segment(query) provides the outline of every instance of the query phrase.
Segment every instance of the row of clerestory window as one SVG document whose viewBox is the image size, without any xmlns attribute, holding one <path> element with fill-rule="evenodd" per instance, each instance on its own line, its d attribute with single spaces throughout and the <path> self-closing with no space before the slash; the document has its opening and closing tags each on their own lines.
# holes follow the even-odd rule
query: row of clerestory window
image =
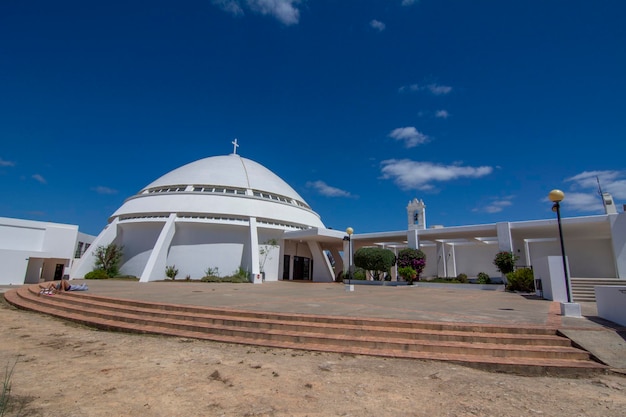
<svg viewBox="0 0 626 417">
<path fill-rule="evenodd" d="M 246 195 L 246 190 L 241 188 L 233 188 L 217 186 L 197 185 L 190 187 L 179 185 L 180 186 L 157 187 L 146 190 L 144 193 L 168 193 L 189 191 L 207 193 L 238 195 Z M 294 204 L 302 208 L 311 209 L 306 203 L 287 197 L 275 194 L 257 190 L 252 191 L 254 197 L 262 198 L 281 202 L 289 204 Z"/>
</svg>

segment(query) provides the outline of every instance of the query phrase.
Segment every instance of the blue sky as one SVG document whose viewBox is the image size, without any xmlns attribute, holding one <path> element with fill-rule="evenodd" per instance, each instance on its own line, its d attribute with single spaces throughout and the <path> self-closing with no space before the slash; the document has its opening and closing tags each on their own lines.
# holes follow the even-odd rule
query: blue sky
<svg viewBox="0 0 626 417">
<path fill-rule="evenodd" d="M 405 229 L 407 221 L 405 206 L 415 197 L 425 200 L 428 224 L 458 225 L 553 218 L 546 196 L 553 187 L 565 190 L 564 217 L 603 213 L 596 177 L 621 207 L 626 200 L 626 2 L 620 0 L 479 0 L 305 0 L 71 1 L 5 0 L 0 3 L 0 146 L 0 216 L 78 224 L 84 233 L 97 234 L 125 199 L 170 170 L 204 157 L 232 153 L 231 141 L 238 137 L 240 155 L 261 163 L 288 182 L 318 212 L 327 226 L 340 230 L 352 225 L 356 233 Z"/>
</svg>

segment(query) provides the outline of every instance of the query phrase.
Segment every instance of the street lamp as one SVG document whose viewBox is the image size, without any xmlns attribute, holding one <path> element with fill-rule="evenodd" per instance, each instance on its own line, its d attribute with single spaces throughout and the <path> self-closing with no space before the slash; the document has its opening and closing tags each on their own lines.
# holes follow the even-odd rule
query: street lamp
<svg viewBox="0 0 626 417">
<path fill-rule="evenodd" d="M 349 226 L 346 230 L 348 243 L 349 243 L 349 251 L 348 264 L 349 262 L 348 277 L 349 285 L 351 285 L 351 279 L 353 272 L 353 250 L 352 241 L 351 237 L 354 232 L 353 228 Z"/>
<path fill-rule="evenodd" d="M 560 211 L 560 202 L 564 200 L 565 195 L 563 191 L 556 189 L 550 191 L 548 198 L 554 203 L 551 211 L 556 212 L 558 225 L 559 234 L 562 256 L 564 272 L 565 280 L 565 287 L 567 294 L 567 302 L 570 303 L 572 302 L 570 292 L 570 287 L 568 271 L 565 252 L 563 235 L 562 231 Z"/>
</svg>

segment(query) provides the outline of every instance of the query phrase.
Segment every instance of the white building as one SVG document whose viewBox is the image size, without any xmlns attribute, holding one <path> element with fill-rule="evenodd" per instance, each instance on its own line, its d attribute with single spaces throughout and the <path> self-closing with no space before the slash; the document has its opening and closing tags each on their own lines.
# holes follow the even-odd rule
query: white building
<svg viewBox="0 0 626 417">
<path fill-rule="evenodd" d="M 328 264 L 319 268 L 315 276 L 319 279 L 333 281 L 333 273 L 327 258 L 313 246 L 313 252 L 291 244 L 273 246 L 264 244 L 273 240 L 280 241 L 286 231 L 325 229 L 319 217 L 293 188 L 269 170 L 257 163 L 234 153 L 230 155 L 211 157 L 196 161 L 167 173 L 132 196 L 112 215 L 107 226 L 97 238 L 84 258 L 84 262 L 72 273 L 72 277 L 81 277 L 94 268 L 91 253 L 95 248 L 113 243 L 123 247 L 123 258 L 120 269 L 120 274 L 137 276 L 143 282 L 165 279 L 165 267 L 175 265 L 181 277 L 201 278 L 209 268 L 218 270 L 221 275 L 229 275 L 241 268 L 248 272 L 255 282 L 261 282 L 261 271 L 268 281 L 279 280 L 279 271 L 290 270 L 289 278 L 312 278 L 312 260 Z M 267 256 L 260 257 L 260 249 L 267 251 Z M 291 256 L 286 264 L 280 259 L 287 259 L 282 255 Z"/>
<path fill-rule="evenodd" d="M 252 282 L 261 282 L 261 271 L 267 281 L 300 279 L 327 282 L 333 281 L 347 266 L 344 257 L 349 247 L 345 232 L 325 228 L 320 218 L 293 188 L 269 170 L 255 162 L 235 154 L 205 158 L 183 166 L 164 175 L 132 196 L 110 217 L 108 226 L 103 230 L 71 274 L 72 278 L 80 278 L 93 269 L 94 256 L 90 256 L 95 248 L 113 243 L 124 247 L 120 273 L 139 277 L 142 282 L 165 279 L 166 266 L 175 265 L 179 272 L 179 277 L 201 278 L 209 268 L 218 269 L 221 275 L 230 275 L 240 267 L 249 272 Z M 498 251 L 510 251 L 519 256 L 518 266 L 532 266 L 534 261 L 547 256 L 561 256 L 556 219 L 451 227 L 426 227 L 425 202 L 415 199 L 407 205 L 407 230 L 352 235 L 353 249 L 375 245 L 397 250 L 406 247 L 418 247 L 427 254 L 427 265 L 423 276 L 456 276 L 463 273 L 471 277 L 483 271 L 493 277 L 500 276 L 492 262 Z M 613 212 L 603 215 L 562 219 L 571 276 L 589 278 L 626 278 L 626 214 Z M 275 239 L 280 243 L 277 247 L 263 244 Z M 259 255 L 265 249 L 268 257 Z"/>
<path fill-rule="evenodd" d="M 2 269 L 0 276 L 0 285 L 17 285 L 35 283 L 45 280 L 61 279 L 70 275 L 70 270 L 75 260 L 81 256 L 95 238 L 95 237 L 78 232 L 78 226 L 46 222 L 7 218 L 0 217 L 0 262 Z"/>
</svg>

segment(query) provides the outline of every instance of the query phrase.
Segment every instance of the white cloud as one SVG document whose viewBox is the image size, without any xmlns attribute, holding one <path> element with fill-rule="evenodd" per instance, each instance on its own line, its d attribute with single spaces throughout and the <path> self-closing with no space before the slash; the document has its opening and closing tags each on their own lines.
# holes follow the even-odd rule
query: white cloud
<svg viewBox="0 0 626 417">
<path fill-rule="evenodd" d="M 474 212 L 485 212 L 491 214 L 498 213 L 504 210 L 504 208 L 508 207 L 512 205 L 512 196 L 507 197 L 497 198 L 492 198 L 490 202 L 486 206 L 478 208 L 473 209 Z"/>
<path fill-rule="evenodd" d="M 452 91 L 452 87 L 443 85 L 434 84 L 430 84 L 426 87 L 432 94 L 437 95 L 444 95 L 449 93 Z"/>
<path fill-rule="evenodd" d="M 220 8 L 225 11 L 234 15 L 239 16 L 244 14 L 243 10 L 239 3 L 239 0 L 212 0 L 212 3 Z"/>
<path fill-rule="evenodd" d="M 596 212 L 603 213 L 604 211 L 602 200 L 599 194 L 598 180 L 603 192 L 607 192 L 611 194 L 615 200 L 626 200 L 626 172 L 613 170 L 596 170 L 594 171 L 586 171 L 571 177 L 565 179 L 565 182 L 571 183 L 570 187 L 570 191 L 565 190 L 565 198 L 562 203 L 567 209 L 583 212 L 593 213 Z"/>
<path fill-rule="evenodd" d="M 401 6 L 410 6 L 414 4 L 418 3 L 418 0 L 402 0 Z"/>
<path fill-rule="evenodd" d="M 565 192 L 565 198 L 561 204 L 564 206 L 565 210 L 572 210 L 580 212 L 603 212 L 603 206 L 601 198 L 598 194 L 591 193 Z M 562 215 L 564 215 L 562 208 Z"/>
<path fill-rule="evenodd" d="M 0 167 L 11 167 L 15 166 L 15 163 L 12 161 L 8 161 L 1 158 L 0 159 Z"/>
<path fill-rule="evenodd" d="M 401 128 L 397 128 L 390 132 L 388 136 L 396 140 L 404 141 L 406 148 L 412 148 L 424 143 L 430 140 L 428 136 L 420 132 L 414 127 L 403 127 Z"/>
<path fill-rule="evenodd" d="M 39 174 L 35 174 L 31 177 L 42 184 L 46 184 L 47 182 L 44 177 Z"/>
<path fill-rule="evenodd" d="M 428 91 L 434 95 L 445 95 L 450 93 L 453 89 L 451 86 L 441 85 L 434 83 L 423 86 L 418 84 L 413 84 L 402 86 L 397 90 L 401 93 L 409 92 Z"/>
<path fill-rule="evenodd" d="M 323 181 L 319 180 L 318 181 L 308 182 L 306 184 L 307 187 L 315 189 L 319 194 L 329 197 L 352 197 L 351 193 L 348 192 L 335 187 L 330 186 Z"/>
<path fill-rule="evenodd" d="M 236 16 L 240 16 L 244 14 L 244 6 L 255 13 L 272 16 L 285 25 L 291 25 L 298 24 L 300 15 L 300 11 L 297 7 L 301 2 L 301 0 L 212 0 L 213 4 L 225 11 Z"/>
<path fill-rule="evenodd" d="M 370 22 L 370 26 L 380 32 L 382 32 L 386 27 L 385 23 L 382 22 L 375 19 L 371 21 Z"/>
<path fill-rule="evenodd" d="M 392 179 L 397 185 L 403 189 L 429 190 L 433 188 L 432 182 L 441 182 L 454 180 L 460 178 L 478 178 L 488 175 L 493 171 L 492 167 L 485 166 L 479 167 L 466 167 L 458 165 L 447 165 L 435 164 L 428 162 L 422 162 L 405 159 L 399 160 L 391 159 L 380 162 L 382 166 L 381 170 L 383 179 Z"/>
<path fill-rule="evenodd" d="M 113 194 L 117 194 L 118 191 L 114 189 L 108 187 L 102 186 L 96 186 L 98 187 L 93 187 L 92 190 L 99 194 L 106 194 L 108 195 Z"/>
<path fill-rule="evenodd" d="M 437 118 L 440 118 L 447 119 L 450 115 L 448 111 L 444 110 L 437 110 L 435 114 L 436 119 Z"/>
<path fill-rule="evenodd" d="M 598 170 L 594 171 L 585 171 L 572 177 L 566 179 L 565 182 L 572 182 L 572 189 L 586 189 L 598 191 L 598 179 L 603 192 L 610 192 L 614 198 L 622 199 L 626 199 L 626 172 L 622 171 L 608 170 Z"/>
<path fill-rule="evenodd" d="M 418 85 L 420 84 L 409 84 L 411 85 L 407 85 L 399 87 L 398 91 L 401 93 L 410 92 L 415 92 L 419 91 L 423 88 Z"/>
</svg>

